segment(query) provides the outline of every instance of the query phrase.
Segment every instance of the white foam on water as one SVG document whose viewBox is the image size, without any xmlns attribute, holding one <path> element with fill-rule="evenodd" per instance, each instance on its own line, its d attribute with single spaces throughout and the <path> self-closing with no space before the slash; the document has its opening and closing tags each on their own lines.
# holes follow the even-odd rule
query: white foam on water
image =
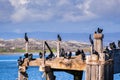
<svg viewBox="0 0 120 80">
<path fill-rule="evenodd" d="M 0 60 L 0 62 L 11 62 L 16 61 L 18 60 Z"/>
</svg>

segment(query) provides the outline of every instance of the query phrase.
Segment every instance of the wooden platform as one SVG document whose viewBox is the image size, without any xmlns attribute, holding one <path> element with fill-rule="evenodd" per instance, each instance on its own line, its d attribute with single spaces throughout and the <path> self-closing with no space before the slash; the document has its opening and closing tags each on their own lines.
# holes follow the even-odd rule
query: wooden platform
<svg viewBox="0 0 120 80">
<path fill-rule="evenodd" d="M 70 59 L 62 58 L 64 57 L 57 58 L 46 60 L 45 61 L 45 66 L 49 66 L 53 69 L 62 70 L 72 70 L 81 71 L 85 70 L 86 66 L 86 62 L 85 61 L 81 60 L 79 56 L 75 57 L 73 57 Z M 29 61 L 27 58 L 26 58 L 24 62 L 23 66 L 37 66 L 42 67 L 43 65 L 43 59 L 37 58 L 34 60 Z"/>
</svg>

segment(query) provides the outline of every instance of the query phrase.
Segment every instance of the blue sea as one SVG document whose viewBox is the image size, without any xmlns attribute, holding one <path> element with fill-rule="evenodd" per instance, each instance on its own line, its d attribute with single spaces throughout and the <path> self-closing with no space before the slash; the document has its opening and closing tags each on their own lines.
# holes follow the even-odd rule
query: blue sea
<svg viewBox="0 0 120 80">
<path fill-rule="evenodd" d="M 18 76 L 18 71 L 17 60 L 19 57 L 20 56 L 24 55 L 22 54 L 14 54 L 10 55 L 8 54 L 6 55 L 0 55 L 0 80 L 16 80 Z M 45 77 L 42 77 L 43 74 L 44 73 L 39 71 L 39 67 L 29 67 L 27 71 L 29 78 L 29 80 L 45 80 Z M 56 80 L 73 80 L 73 76 L 67 73 L 63 72 L 54 72 L 54 73 L 56 76 Z M 38 55 L 34 55 L 34 57 L 38 57 Z"/>
<path fill-rule="evenodd" d="M 4 54 L 0 55 L 0 80 L 16 80 L 18 76 L 18 72 L 17 59 L 20 57 L 18 56 L 23 56 L 23 54 L 11 54 L 13 55 L 9 54 Z M 27 71 L 29 78 L 28 80 L 45 80 L 45 77 L 42 77 L 43 73 L 39 71 L 39 67 L 29 67 Z M 73 76 L 67 73 L 63 72 L 54 72 L 55 76 L 56 76 L 56 80 L 73 80 Z M 120 80 L 120 72 L 119 74 L 115 74 L 114 76 L 114 80 Z M 83 78 L 82 80 L 85 80 L 85 73 L 84 71 Z M 38 55 L 34 55 L 35 58 L 39 56 Z"/>
</svg>

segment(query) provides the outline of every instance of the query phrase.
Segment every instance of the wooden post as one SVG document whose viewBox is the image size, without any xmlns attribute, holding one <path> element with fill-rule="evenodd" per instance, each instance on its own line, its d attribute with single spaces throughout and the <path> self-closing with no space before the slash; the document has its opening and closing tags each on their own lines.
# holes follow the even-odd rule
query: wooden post
<svg viewBox="0 0 120 80">
<path fill-rule="evenodd" d="M 60 55 L 60 42 L 62 42 L 58 40 L 57 43 L 57 56 L 59 59 Z"/>
<path fill-rule="evenodd" d="M 45 66 L 45 68 L 46 80 L 55 80 L 55 77 L 53 71 L 50 67 L 51 66 Z"/>
<path fill-rule="evenodd" d="M 99 56 L 99 60 L 101 61 L 105 61 L 105 54 L 103 52 L 103 39 L 104 35 L 101 33 L 95 33 L 94 36 L 94 50 L 96 50 L 98 52 Z"/>
<path fill-rule="evenodd" d="M 99 65 L 99 80 L 105 80 L 104 75 L 105 77 L 105 71 L 104 73 L 105 68 L 104 70 L 105 65 L 104 64 L 100 64 L 102 65 Z M 106 80 L 107 80 L 107 79 L 106 78 Z"/>
<path fill-rule="evenodd" d="M 43 41 L 43 67 L 45 67 L 45 41 Z"/>
<path fill-rule="evenodd" d="M 86 62 L 86 80 L 105 80 L 103 79 L 99 79 L 99 75 L 100 77 L 99 73 L 100 69 L 99 71 L 99 64 L 100 66 L 98 56 L 94 54 L 92 54 L 90 60 L 89 58 L 85 58 L 87 59 Z"/>
<path fill-rule="evenodd" d="M 87 59 L 86 66 L 86 80 L 113 80 L 113 61 L 111 60 L 110 62 L 109 60 L 105 61 L 99 61 L 101 60 L 95 61 L 98 59 L 94 60 L 96 59 L 92 60 L 94 58 L 90 58 L 92 59 L 88 61 Z"/>
<path fill-rule="evenodd" d="M 94 36 L 94 51 L 95 49 L 98 53 L 102 53 L 103 51 L 103 34 L 99 33 L 95 33 Z"/>
<path fill-rule="evenodd" d="M 27 43 L 26 41 L 25 46 L 26 53 L 28 53 L 28 41 Z"/>
<path fill-rule="evenodd" d="M 26 67 L 24 66 L 19 66 L 18 75 L 18 80 L 28 80 L 28 74 L 26 72 Z"/>
<path fill-rule="evenodd" d="M 74 76 L 74 80 L 82 80 L 83 72 L 84 71 L 73 71 L 70 70 L 66 71 L 66 72 Z"/>
<path fill-rule="evenodd" d="M 80 72 L 74 73 L 74 80 L 82 80 L 83 71 L 78 71 Z"/>
<path fill-rule="evenodd" d="M 91 53 L 90 55 L 92 55 L 93 51 L 93 47 L 94 46 L 90 45 L 90 49 Z"/>
</svg>

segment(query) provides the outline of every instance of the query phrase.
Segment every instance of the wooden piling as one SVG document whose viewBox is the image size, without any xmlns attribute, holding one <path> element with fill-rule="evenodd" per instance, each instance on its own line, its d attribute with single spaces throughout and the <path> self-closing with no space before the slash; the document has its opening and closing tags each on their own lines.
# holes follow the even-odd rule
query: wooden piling
<svg viewBox="0 0 120 80">
<path fill-rule="evenodd" d="M 57 58 L 61 57 L 60 56 L 60 42 L 62 42 L 58 40 L 57 43 Z"/>
<path fill-rule="evenodd" d="M 24 66 L 19 66 L 18 75 L 18 80 L 28 80 L 28 74 L 26 72 L 26 67 Z"/>
<path fill-rule="evenodd" d="M 42 67 L 45 67 L 45 41 L 43 41 L 43 58 L 42 56 L 43 60 Z"/>
<path fill-rule="evenodd" d="M 92 59 L 86 58 L 89 60 L 86 60 L 86 80 L 113 80 L 113 74 L 114 73 L 109 73 L 113 71 L 113 67 L 112 69 L 113 63 L 112 65 L 113 61 L 109 59 L 106 60 L 105 56 L 106 57 L 104 53 L 103 52 L 103 34 L 99 33 L 95 33 L 94 36 L 94 51 L 95 49 L 98 53 L 98 55 L 93 55 L 92 53 L 91 58 Z M 111 75 L 112 77 L 110 77 Z M 98 56 L 100 57 L 97 57 Z"/>
<path fill-rule="evenodd" d="M 25 46 L 26 53 L 28 53 L 28 41 L 27 43 L 26 41 Z"/>
<path fill-rule="evenodd" d="M 75 71 L 73 75 L 74 76 L 74 80 L 82 80 L 83 72 L 84 71 L 80 71 L 78 72 L 76 73 Z"/>
<path fill-rule="evenodd" d="M 101 33 L 95 33 L 94 36 L 94 51 L 95 49 L 98 53 L 102 53 L 103 49 L 103 36 L 105 36 Z"/>
<path fill-rule="evenodd" d="M 51 66 L 45 66 L 45 70 L 46 80 L 55 80 L 56 76 L 55 78 L 53 71 L 50 67 Z"/>
</svg>

